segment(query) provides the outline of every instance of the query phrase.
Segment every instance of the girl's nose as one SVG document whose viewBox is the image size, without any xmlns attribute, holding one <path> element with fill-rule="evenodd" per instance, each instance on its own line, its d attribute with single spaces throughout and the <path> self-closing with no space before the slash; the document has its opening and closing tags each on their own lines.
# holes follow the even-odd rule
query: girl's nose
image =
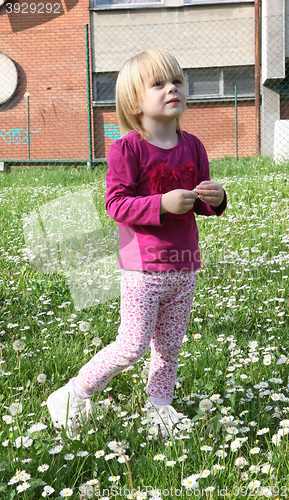
<svg viewBox="0 0 289 500">
<path fill-rule="evenodd" d="M 178 91 L 177 87 L 173 82 L 169 82 L 168 84 L 169 88 L 169 92 L 176 92 Z"/>
</svg>

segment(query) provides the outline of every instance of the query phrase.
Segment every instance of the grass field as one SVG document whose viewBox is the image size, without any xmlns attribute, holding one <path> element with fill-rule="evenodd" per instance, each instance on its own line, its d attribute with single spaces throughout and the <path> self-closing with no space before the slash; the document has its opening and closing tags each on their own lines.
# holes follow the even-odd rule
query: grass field
<svg viewBox="0 0 289 500">
<path fill-rule="evenodd" d="M 181 423 L 168 437 L 160 434 L 152 424 L 146 422 L 144 408 L 148 356 L 112 380 L 106 390 L 93 396 L 96 407 L 94 422 L 84 425 L 82 435 L 73 440 L 57 435 L 50 421 L 45 402 L 50 393 L 68 381 L 96 351 L 114 339 L 119 325 L 119 297 L 86 309 L 76 311 L 64 273 L 46 273 L 31 267 L 25 248 L 23 221 L 35 210 L 60 197 L 89 190 L 104 224 L 114 225 L 105 214 L 104 203 L 106 165 L 100 165 L 92 172 L 82 168 L 36 168 L 14 169 L 0 178 L 1 218 L 0 255 L 0 361 L 0 472 L 0 499 L 10 500 L 14 498 L 37 499 L 48 496 L 54 499 L 69 497 L 76 499 L 95 498 L 145 498 L 172 499 L 181 498 L 242 499 L 268 497 L 281 500 L 289 498 L 289 355 L 288 286 L 289 264 L 289 202 L 288 165 L 275 165 L 268 159 L 252 158 L 243 160 L 225 159 L 211 163 L 212 178 L 224 186 L 228 194 L 228 208 L 221 218 L 198 218 L 203 265 L 199 275 L 190 323 L 180 356 L 174 407 L 185 415 Z"/>
</svg>

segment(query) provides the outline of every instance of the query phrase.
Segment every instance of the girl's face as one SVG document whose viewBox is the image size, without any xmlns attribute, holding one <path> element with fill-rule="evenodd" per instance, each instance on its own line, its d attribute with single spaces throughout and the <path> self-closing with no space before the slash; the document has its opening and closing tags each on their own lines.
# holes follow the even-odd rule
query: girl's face
<svg viewBox="0 0 289 500">
<path fill-rule="evenodd" d="M 166 123 L 168 122 L 175 121 L 184 111 L 186 104 L 186 91 L 180 80 L 178 78 L 166 81 L 157 81 L 152 84 L 146 84 L 145 87 L 140 105 L 140 119 L 147 124 L 149 121 L 162 122 Z"/>
</svg>

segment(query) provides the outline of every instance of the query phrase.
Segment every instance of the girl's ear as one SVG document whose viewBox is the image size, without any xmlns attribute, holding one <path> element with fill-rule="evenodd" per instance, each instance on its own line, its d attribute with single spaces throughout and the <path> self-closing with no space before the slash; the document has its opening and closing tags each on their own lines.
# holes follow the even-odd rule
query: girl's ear
<svg viewBox="0 0 289 500">
<path fill-rule="evenodd" d="M 141 114 L 142 112 L 141 108 L 139 106 L 137 107 L 133 110 L 133 114 L 136 115 L 136 116 Z"/>
</svg>

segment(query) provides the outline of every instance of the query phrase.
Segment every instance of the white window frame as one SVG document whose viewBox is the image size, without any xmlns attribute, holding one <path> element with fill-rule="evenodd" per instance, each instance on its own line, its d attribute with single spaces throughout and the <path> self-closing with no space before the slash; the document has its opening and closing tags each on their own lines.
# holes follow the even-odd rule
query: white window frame
<svg viewBox="0 0 289 500">
<path fill-rule="evenodd" d="M 97 80 L 98 74 L 102 74 L 101 75 L 106 72 L 100 72 L 98 73 L 94 73 L 93 76 L 93 93 L 94 101 L 97 105 L 101 106 L 110 105 L 115 105 L 115 98 L 113 99 L 109 99 L 101 100 L 97 98 Z M 109 74 L 107 75 L 111 75 L 115 76 L 115 80 L 116 82 L 117 75 L 118 73 L 114 71 L 110 72 L 107 72 Z"/>
<path fill-rule="evenodd" d="M 188 102 L 202 100 L 207 100 L 211 99 L 216 100 L 230 99 L 234 98 L 234 94 L 225 94 L 225 77 L 226 71 L 229 67 L 225 67 L 223 68 L 219 68 L 218 79 L 218 87 L 219 91 L 218 94 L 190 94 L 189 81 L 189 74 L 190 70 L 204 70 L 204 68 L 189 68 L 183 70 L 185 75 L 186 82 L 187 88 L 187 98 Z M 249 99 L 254 97 L 254 89 L 252 92 L 248 92 L 244 93 L 238 92 L 238 97 L 245 98 Z M 237 66 L 229 68 L 233 71 L 235 70 L 237 71 L 242 66 Z M 207 68 L 208 71 L 217 69 L 215 68 Z M 244 66 L 248 68 L 250 66 Z"/>
</svg>

